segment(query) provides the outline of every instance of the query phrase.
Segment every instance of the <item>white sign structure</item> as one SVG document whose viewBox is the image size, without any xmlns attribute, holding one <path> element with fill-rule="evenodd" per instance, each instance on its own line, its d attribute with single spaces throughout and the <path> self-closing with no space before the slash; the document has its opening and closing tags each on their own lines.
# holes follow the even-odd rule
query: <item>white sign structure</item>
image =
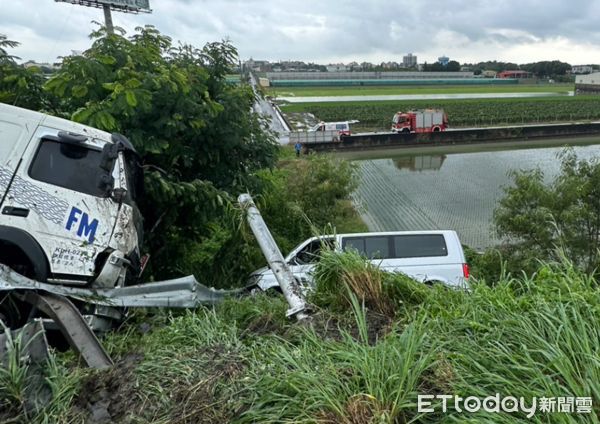
<svg viewBox="0 0 600 424">
<path fill-rule="evenodd" d="M 125 8 L 129 10 L 144 11 L 150 11 L 149 0 L 97 0 L 98 3 L 105 4 L 119 8 Z"/>
<path fill-rule="evenodd" d="M 138 12 L 145 12 L 149 13 L 152 11 L 150 8 L 149 0 L 54 0 L 57 2 L 65 2 L 85 6 L 102 8 L 107 7 L 116 11 L 137 13 Z"/>
</svg>

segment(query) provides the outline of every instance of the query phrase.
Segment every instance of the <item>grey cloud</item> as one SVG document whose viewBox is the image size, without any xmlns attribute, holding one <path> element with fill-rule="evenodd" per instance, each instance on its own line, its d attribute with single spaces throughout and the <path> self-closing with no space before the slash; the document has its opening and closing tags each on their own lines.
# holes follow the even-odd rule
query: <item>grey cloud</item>
<svg viewBox="0 0 600 424">
<path fill-rule="evenodd" d="M 149 23 L 174 39 L 200 46 L 205 43 L 229 37 L 238 48 L 242 56 L 269 59 L 297 59 L 327 62 L 333 58 L 350 57 L 357 59 L 377 55 L 383 60 L 398 59 L 408 51 L 431 58 L 450 50 L 467 55 L 487 53 L 481 60 L 497 58 L 501 51 L 514 46 L 561 38 L 570 40 L 573 44 L 600 43 L 597 19 L 600 15 L 600 2 L 596 0 L 574 0 L 567 2 L 559 0 L 479 0 L 426 0 L 409 2 L 405 0 L 374 0 L 361 2 L 346 0 L 325 1 L 309 0 L 252 0 L 248 1 L 232 0 L 150 0 L 154 14 L 129 15 L 118 13 L 113 14 L 114 23 L 126 27 L 131 34 L 134 27 Z M 38 59 L 59 37 L 61 53 L 88 45 L 87 35 L 91 30 L 90 19 L 102 20 L 102 13 L 98 10 L 47 1 L 31 0 L 0 0 L 0 33 L 12 31 L 8 36 L 19 41 L 19 33 L 27 34 L 28 47 L 23 44 L 20 55 Z M 525 61 L 516 56 L 513 61 Z"/>
</svg>

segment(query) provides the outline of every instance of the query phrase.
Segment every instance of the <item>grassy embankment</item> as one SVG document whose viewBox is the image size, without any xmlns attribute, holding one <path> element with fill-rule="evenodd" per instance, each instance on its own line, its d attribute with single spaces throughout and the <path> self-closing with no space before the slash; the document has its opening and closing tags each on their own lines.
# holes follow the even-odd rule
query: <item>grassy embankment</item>
<svg viewBox="0 0 600 424">
<path fill-rule="evenodd" d="M 402 277 L 384 274 L 351 253 L 341 256 L 325 253 L 317 275 L 319 289 L 312 299 L 317 306 L 311 325 L 305 326 L 284 319 L 286 306 L 282 299 L 262 296 L 226 302 L 216 308 L 178 314 L 162 313 L 151 318 L 140 315 L 103 341 L 117 364 L 110 371 L 94 371 L 78 368 L 71 355 L 62 355 L 50 372 L 55 401 L 38 414 L 19 415 L 18 389 L 7 393 L 5 385 L 1 386 L 5 406 L 3 418 L 19 418 L 24 422 L 91 422 L 93 411 L 108 422 L 143 423 L 214 423 L 218 422 L 261 423 L 328 423 L 479 422 L 598 423 L 600 392 L 600 293 L 597 282 L 577 272 L 568 264 L 543 267 L 534 279 L 504 277 L 492 286 L 481 283 L 474 284 L 471 292 L 449 291 L 440 287 L 428 288 Z M 521 413 L 510 414 L 441 412 L 438 404 L 435 413 L 419 414 L 416 407 L 417 394 L 443 394 L 484 397 L 494 395 L 524 397 L 529 406 L 532 396 L 542 397 L 577 396 L 593 398 L 595 414 L 537 413 L 530 421 Z"/>
<path fill-rule="evenodd" d="M 392 86 L 370 87 L 359 86 L 345 87 L 272 87 L 264 89 L 265 94 L 275 97 L 287 97 L 340 96 L 395 95 L 434 94 L 453 94 L 476 93 L 528 93 L 549 92 L 565 94 L 574 90 L 574 84 L 516 84 L 512 85 L 488 85 L 474 86 L 463 85 L 425 86 Z"/>
</svg>

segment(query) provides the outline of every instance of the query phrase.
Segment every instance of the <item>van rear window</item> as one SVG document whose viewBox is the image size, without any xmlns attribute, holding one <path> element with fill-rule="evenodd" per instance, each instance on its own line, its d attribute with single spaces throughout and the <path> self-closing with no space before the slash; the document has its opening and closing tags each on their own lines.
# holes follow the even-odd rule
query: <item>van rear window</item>
<svg viewBox="0 0 600 424">
<path fill-rule="evenodd" d="M 68 144 L 46 139 L 42 139 L 38 150 L 29 170 L 29 175 L 34 179 L 65 188 L 99 197 L 107 197 L 106 192 L 100 188 L 98 177 L 101 169 L 100 165 L 102 157 L 102 151 L 91 149 L 85 146 Z"/>
<path fill-rule="evenodd" d="M 446 243 L 443 235 L 439 234 L 416 234 L 412 235 L 405 235 L 393 236 L 394 242 L 395 258 L 425 257 L 442 256 L 447 256 L 448 254 Z"/>
</svg>

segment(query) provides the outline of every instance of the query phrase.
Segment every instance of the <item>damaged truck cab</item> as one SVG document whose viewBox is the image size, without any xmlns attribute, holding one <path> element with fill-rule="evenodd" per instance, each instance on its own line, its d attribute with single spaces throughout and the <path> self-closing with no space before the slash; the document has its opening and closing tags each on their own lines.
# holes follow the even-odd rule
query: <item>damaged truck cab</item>
<svg viewBox="0 0 600 424">
<path fill-rule="evenodd" d="M 15 107 L 0 104 L 0 261 L 22 274 L 37 281 L 71 286 L 106 287 L 124 286 L 127 278 L 136 278 L 140 271 L 141 216 L 135 202 L 142 185 L 138 157 L 131 143 L 123 135 L 107 133 L 78 123 Z"/>
</svg>

